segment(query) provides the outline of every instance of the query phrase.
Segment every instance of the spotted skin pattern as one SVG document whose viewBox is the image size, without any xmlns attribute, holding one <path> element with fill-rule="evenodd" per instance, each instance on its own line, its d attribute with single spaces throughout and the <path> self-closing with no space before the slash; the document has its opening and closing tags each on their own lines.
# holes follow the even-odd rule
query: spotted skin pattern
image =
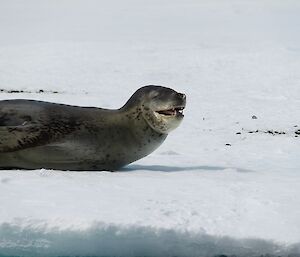
<svg viewBox="0 0 300 257">
<path fill-rule="evenodd" d="M 176 128 L 182 120 L 183 116 L 179 113 L 169 116 L 158 114 L 157 110 L 171 109 L 179 106 L 184 109 L 185 103 L 185 96 L 169 88 L 158 86 L 145 86 L 136 91 L 122 108 L 113 110 L 91 107 L 83 107 L 30 100 L 8 100 L 0 101 L 0 169 L 10 168 L 29 169 L 37 169 L 41 168 L 67 170 L 108 170 L 113 171 L 148 155 L 161 145 L 170 131 Z"/>
</svg>

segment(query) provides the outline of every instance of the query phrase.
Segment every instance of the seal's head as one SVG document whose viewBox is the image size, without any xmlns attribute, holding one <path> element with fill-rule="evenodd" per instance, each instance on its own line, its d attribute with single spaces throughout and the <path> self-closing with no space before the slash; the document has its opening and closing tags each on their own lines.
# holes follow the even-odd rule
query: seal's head
<svg viewBox="0 0 300 257">
<path fill-rule="evenodd" d="M 160 86 L 145 86 L 137 90 L 129 100 L 125 106 L 134 104 L 136 107 L 138 102 L 138 108 L 141 112 L 143 117 L 146 121 L 150 127 L 159 133 L 166 134 L 178 127 L 184 117 L 183 113 L 186 103 L 186 98 L 185 94 L 179 93 L 172 89 Z"/>
</svg>

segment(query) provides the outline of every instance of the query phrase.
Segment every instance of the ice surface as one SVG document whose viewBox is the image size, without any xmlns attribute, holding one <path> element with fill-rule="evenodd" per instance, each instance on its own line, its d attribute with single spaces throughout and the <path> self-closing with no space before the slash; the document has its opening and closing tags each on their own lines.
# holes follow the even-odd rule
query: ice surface
<svg viewBox="0 0 300 257">
<path fill-rule="evenodd" d="M 0 99 L 27 98 L 78 105 L 119 108 L 139 86 L 150 84 L 166 85 L 187 94 L 187 105 L 183 124 L 169 136 L 164 144 L 153 154 L 117 172 L 68 172 L 44 170 L 30 171 L 0 171 L 0 255 L 45 256 L 212 256 L 220 254 L 243 256 L 257 256 L 263 254 L 286 256 L 290 254 L 300 255 L 300 140 L 294 132 L 300 128 L 300 33 L 300 5 L 298 1 L 220 1 L 138 0 L 88 1 L 4 1 L 0 2 Z M 22 93 L 7 93 L 12 90 L 23 91 Z"/>
</svg>

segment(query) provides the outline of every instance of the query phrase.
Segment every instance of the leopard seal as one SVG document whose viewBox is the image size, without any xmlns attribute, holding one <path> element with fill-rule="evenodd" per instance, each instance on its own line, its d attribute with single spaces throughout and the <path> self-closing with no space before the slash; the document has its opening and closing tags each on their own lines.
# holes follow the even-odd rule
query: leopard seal
<svg viewBox="0 0 300 257">
<path fill-rule="evenodd" d="M 174 130 L 181 122 L 184 116 L 182 112 L 186 104 L 186 96 L 170 88 L 150 85 L 138 89 L 130 98 L 123 107 L 114 110 L 91 107 L 83 107 L 39 101 L 21 99 L 0 101 L 0 169 L 38 169 L 43 168 L 50 169 L 86 171 L 99 170 L 106 170 L 113 171 L 148 155 L 161 145 L 170 131 Z"/>
</svg>

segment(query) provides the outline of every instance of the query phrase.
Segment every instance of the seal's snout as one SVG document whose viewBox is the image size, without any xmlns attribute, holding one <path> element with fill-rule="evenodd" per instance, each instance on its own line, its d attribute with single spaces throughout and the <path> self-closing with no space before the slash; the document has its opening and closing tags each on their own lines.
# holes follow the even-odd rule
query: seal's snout
<svg viewBox="0 0 300 257">
<path fill-rule="evenodd" d="M 177 102 L 178 100 L 181 106 L 182 105 L 184 108 L 186 104 L 186 95 L 182 93 L 177 93 L 177 100 L 178 98 Z"/>
<path fill-rule="evenodd" d="M 186 100 L 186 95 L 182 93 L 178 93 L 178 96 L 184 100 Z"/>
</svg>

